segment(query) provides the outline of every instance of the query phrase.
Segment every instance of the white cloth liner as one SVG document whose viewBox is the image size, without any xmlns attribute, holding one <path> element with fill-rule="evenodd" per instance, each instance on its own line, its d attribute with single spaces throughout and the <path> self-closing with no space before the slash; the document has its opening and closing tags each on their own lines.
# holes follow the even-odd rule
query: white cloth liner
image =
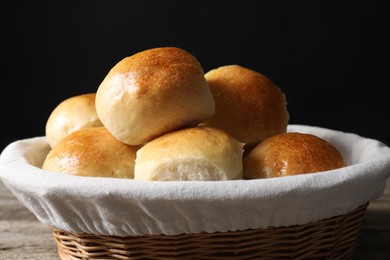
<svg viewBox="0 0 390 260">
<path fill-rule="evenodd" d="M 36 137 L 13 142 L 4 149 L 0 157 L 0 178 L 22 204 L 26 207 L 43 223 L 49 226 L 76 233 L 83 233 L 124 236 L 153 235 L 161 234 L 172 235 L 185 233 L 220 232 L 303 224 L 346 213 L 364 204 L 380 197 L 385 189 L 386 181 L 390 174 L 390 148 L 378 140 L 365 138 L 355 134 L 317 127 L 301 125 L 289 125 L 288 131 L 311 133 L 327 140 L 336 146 L 346 158 L 350 166 L 332 171 L 268 179 L 223 181 L 151 182 L 122 179 L 72 176 L 67 174 L 44 171 L 40 168 L 49 149 L 45 137 Z"/>
</svg>

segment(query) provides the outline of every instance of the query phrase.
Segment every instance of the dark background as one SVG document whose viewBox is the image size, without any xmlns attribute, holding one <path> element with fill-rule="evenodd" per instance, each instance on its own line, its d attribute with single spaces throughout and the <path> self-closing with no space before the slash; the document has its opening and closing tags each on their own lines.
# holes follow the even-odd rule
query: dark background
<svg viewBox="0 0 390 260">
<path fill-rule="evenodd" d="M 150 48 L 164 46 L 174 46 L 183 48 L 197 57 L 205 71 L 227 64 L 237 64 L 259 71 L 275 82 L 286 94 L 291 124 L 314 125 L 354 133 L 390 144 L 389 107 L 388 89 L 389 85 L 389 8 L 385 1 L 155 1 L 1 1 L 2 48 L 1 125 L 1 151 L 10 141 L 43 135 L 47 118 L 57 104 L 68 97 L 89 92 L 95 92 L 108 71 L 120 60 L 137 52 Z"/>
</svg>

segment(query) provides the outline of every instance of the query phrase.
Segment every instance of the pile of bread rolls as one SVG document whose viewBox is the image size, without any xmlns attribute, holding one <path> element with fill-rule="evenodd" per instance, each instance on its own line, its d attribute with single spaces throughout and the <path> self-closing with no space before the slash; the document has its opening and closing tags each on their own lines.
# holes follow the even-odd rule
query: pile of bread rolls
<svg viewBox="0 0 390 260">
<path fill-rule="evenodd" d="M 330 143 L 316 136 L 297 132 L 293 133 L 287 132 L 289 118 L 285 94 L 270 79 L 258 72 L 238 65 L 226 65 L 211 70 L 205 73 L 199 61 L 189 52 L 177 47 L 159 47 L 145 50 L 124 58 L 111 68 L 95 92 L 71 97 L 60 103 L 51 113 L 46 124 L 46 136 L 51 149 L 42 166 L 44 170 L 84 176 L 123 178 L 151 181 L 210 181 L 265 178 L 318 172 L 344 167 L 346 163 L 341 153 Z"/>
</svg>

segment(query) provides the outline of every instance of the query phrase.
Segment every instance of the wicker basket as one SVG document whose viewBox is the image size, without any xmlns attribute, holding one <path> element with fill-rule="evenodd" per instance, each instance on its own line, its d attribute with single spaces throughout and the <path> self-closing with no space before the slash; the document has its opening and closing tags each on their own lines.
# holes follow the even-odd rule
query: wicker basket
<svg viewBox="0 0 390 260">
<path fill-rule="evenodd" d="M 53 234 L 57 244 L 59 256 L 63 259 L 347 259 L 352 257 L 366 208 L 368 203 L 382 196 L 390 170 L 390 148 L 375 140 L 364 138 L 354 134 L 316 127 L 291 125 L 289 131 L 313 133 L 337 145 L 346 157 L 349 166 L 334 171 L 258 180 L 239 180 L 219 182 L 147 182 L 109 178 L 89 178 L 45 171 L 40 167 L 50 148 L 44 136 L 17 141 L 11 144 L 0 154 L 0 178 L 19 200 L 43 223 L 53 228 Z"/>
<path fill-rule="evenodd" d="M 63 260 L 78 259 L 351 259 L 368 203 L 346 214 L 325 219 L 307 224 L 284 227 L 271 227 L 264 229 L 250 229 L 241 231 L 174 235 L 170 236 L 162 235 L 126 237 L 91 235 L 93 234 L 75 234 L 54 229 L 53 234 L 57 244 L 59 255 Z"/>
</svg>

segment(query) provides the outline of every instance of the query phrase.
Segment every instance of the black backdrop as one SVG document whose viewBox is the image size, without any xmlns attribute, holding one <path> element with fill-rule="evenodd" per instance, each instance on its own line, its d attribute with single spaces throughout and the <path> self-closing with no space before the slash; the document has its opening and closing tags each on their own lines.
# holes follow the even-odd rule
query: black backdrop
<svg viewBox="0 0 390 260">
<path fill-rule="evenodd" d="M 374 1 L 265 1 L 90 1 L 2 1 L 2 38 L 1 135 L 1 149 L 14 140 L 43 135 L 46 121 L 50 113 L 59 102 L 73 95 L 96 91 L 100 83 L 112 66 L 124 57 L 149 48 L 164 46 L 174 46 L 183 48 L 197 57 L 206 72 L 221 65 L 237 64 L 259 71 L 275 82 L 286 93 L 291 124 L 313 125 L 354 133 L 390 144 L 389 110 L 387 93 L 389 85 L 389 11 L 387 2 Z"/>
</svg>

